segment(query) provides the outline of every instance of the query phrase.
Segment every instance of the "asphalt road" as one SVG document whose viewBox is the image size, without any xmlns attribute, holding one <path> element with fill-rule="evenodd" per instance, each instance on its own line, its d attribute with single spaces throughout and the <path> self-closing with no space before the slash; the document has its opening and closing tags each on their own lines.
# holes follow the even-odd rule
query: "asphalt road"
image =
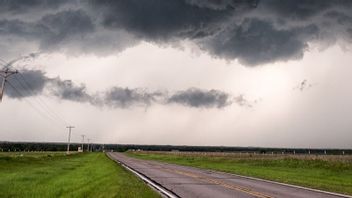
<svg viewBox="0 0 352 198">
<path fill-rule="evenodd" d="M 341 196 L 328 194 L 320 192 L 315 192 L 310 190 L 293 187 L 269 182 L 256 180 L 225 173 L 206 170 L 189 167 L 170 164 L 153 161 L 137 159 L 125 156 L 124 154 L 115 152 L 113 153 L 107 153 L 111 158 L 124 164 L 147 177 L 180 197 L 189 198 L 226 198 L 230 197 L 243 198 L 271 198 L 275 197 L 279 198 L 341 198 Z"/>
</svg>

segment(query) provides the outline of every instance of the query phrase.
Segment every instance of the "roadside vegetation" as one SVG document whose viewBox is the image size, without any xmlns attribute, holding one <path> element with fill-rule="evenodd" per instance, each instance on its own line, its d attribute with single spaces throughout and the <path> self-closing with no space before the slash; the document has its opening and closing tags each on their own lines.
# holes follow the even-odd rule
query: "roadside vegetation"
<svg viewBox="0 0 352 198">
<path fill-rule="evenodd" d="M 285 155 L 230 153 L 217 153 L 195 152 L 148 152 L 138 151 L 134 152 L 130 151 L 126 155 L 142 159 L 153 160 L 170 163 L 220 171 L 266 179 L 286 183 L 304 186 L 329 191 L 342 193 L 352 195 L 352 156 L 312 155 Z"/>
<path fill-rule="evenodd" d="M 62 152 L 39 152 L 35 153 L 29 152 L 25 153 L 0 153 L 0 197 L 137 197 L 161 197 L 156 192 L 151 189 L 140 180 L 129 172 L 113 161 L 106 157 L 104 153 L 89 153 L 66 155 Z"/>
</svg>

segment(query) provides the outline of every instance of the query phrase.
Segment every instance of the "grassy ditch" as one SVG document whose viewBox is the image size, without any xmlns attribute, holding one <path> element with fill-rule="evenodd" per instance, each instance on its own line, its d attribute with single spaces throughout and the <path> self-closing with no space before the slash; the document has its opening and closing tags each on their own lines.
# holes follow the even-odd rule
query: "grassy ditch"
<svg viewBox="0 0 352 198">
<path fill-rule="evenodd" d="M 67 156 L 63 153 L 55 152 L 40 152 L 36 153 L 0 153 L 0 197 L 160 197 L 160 196 L 132 174 L 113 161 L 106 157 L 104 153 L 94 153 L 74 154 Z"/>
</svg>

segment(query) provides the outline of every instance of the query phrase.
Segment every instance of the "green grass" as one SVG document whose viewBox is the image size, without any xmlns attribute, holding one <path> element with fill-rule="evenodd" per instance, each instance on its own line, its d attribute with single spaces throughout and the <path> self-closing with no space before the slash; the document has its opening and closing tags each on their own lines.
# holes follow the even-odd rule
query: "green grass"
<svg viewBox="0 0 352 198">
<path fill-rule="evenodd" d="M 271 180 L 292 184 L 315 188 L 324 190 L 352 195 L 352 156 L 305 156 L 263 155 L 223 154 L 197 153 L 161 152 L 128 152 L 127 155 L 143 159 L 154 160 L 182 165 L 190 166 L 221 171 Z"/>
<path fill-rule="evenodd" d="M 113 161 L 106 157 L 104 153 L 95 153 L 75 154 L 67 156 L 63 153 L 50 153 L 45 152 L 41 153 L 0 153 L 0 197 L 160 197 L 158 194 L 129 172 Z"/>
</svg>

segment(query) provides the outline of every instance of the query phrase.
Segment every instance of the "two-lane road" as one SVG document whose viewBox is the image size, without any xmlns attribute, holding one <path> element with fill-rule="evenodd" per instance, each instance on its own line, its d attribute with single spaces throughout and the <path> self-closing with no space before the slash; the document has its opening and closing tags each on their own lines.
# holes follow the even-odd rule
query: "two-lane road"
<svg viewBox="0 0 352 198">
<path fill-rule="evenodd" d="M 128 157 L 121 153 L 107 153 L 111 158 L 127 166 L 144 175 L 180 197 L 189 198 L 194 198 L 198 197 L 207 198 L 225 198 L 229 197 L 244 198 L 270 198 L 274 197 L 291 198 L 337 198 L 342 196 L 308 190 L 285 185 L 242 177 L 230 174 L 176 165 L 163 163 L 154 161 L 142 160 Z"/>
</svg>

